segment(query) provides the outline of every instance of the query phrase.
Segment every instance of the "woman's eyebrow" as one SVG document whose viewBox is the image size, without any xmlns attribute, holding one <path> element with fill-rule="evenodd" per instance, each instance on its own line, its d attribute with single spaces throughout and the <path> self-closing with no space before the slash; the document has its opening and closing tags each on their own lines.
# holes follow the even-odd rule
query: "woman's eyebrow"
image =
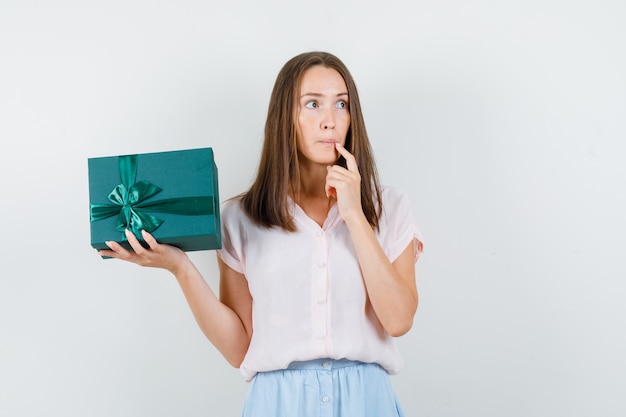
<svg viewBox="0 0 626 417">
<path fill-rule="evenodd" d="M 307 96 L 318 97 L 322 97 L 325 95 L 321 93 L 316 93 L 310 92 L 312 93 L 305 93 L 300 96 L 300 98 Z M 344 93 L 339 93 L 334 96 L 338 97 L 343 96 L 348 96 L 348 92 L 342 92 Z"/>
</svg>

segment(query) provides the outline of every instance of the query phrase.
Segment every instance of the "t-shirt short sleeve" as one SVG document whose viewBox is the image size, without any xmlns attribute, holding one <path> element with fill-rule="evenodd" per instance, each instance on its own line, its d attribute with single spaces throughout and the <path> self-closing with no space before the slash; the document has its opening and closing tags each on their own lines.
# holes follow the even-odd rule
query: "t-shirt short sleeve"
<svg viewBox="0 0 626 417">
<path fill-rule="evenodd" d="M 415 223 L 408 196 L 404 192 L 397 188 L 391 187 L 384 187 L 382 192 L 383 204 L 383 214 L 381 217 L 381 228 L 379 236 L 381 240 L 381 245 L 384 249 L 389 259 L 393 262 L 399 257 L 409 244 L 413 243 L 414 259 L 416 263 L 422 252 L 423 244 L 422 237 Z"/>
<path fill-rule="evenodd" d="M 243 232 L 244 223 L 248 221 L 247 218 L 240 208 L 240 200 L 230 200 L 222 205 L 221 220 L 222 248 L 217 251 L 217 253 L 224 263 L 237 272 L 245 274 L 245 270 L 243 262 L 243 245 L 245 236 Z"/>
</svg>

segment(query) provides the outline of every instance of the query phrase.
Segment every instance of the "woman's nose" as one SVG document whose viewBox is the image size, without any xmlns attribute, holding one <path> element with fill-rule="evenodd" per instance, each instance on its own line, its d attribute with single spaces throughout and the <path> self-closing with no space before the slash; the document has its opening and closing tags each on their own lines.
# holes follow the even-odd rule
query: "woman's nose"
<svg viewBox="0 0 626 417">
<path fill-rule="evenodd" d="M 335 120 L 332 111 L 327 111 L 324 113 L 324 117 L 322 121 L 322 128 L 325 130 L 330 129 L 334 129 L 335 125 Z"/>
</svg>

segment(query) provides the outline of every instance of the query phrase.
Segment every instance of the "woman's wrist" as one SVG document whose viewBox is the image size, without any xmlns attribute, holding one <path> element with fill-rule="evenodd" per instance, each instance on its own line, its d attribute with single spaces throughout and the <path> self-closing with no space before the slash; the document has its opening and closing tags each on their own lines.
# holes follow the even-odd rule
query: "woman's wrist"
<svg viewBox="0 0 626 417">
<path fill-rule="evenodd" d="M 184 278 L 189 275 L 189 271 L 194 270 L 195 267 L 186 253 L 181 250 L 177 255 L 175 261 L 165 268 L 174 275 L 178 279 Z"/>
<path fill-rule="evenodd" d="M 368 221 L 362 210 L 356 212 L 352 215 L 346 216 L 344 221 L 351 232 L 355 227 L 357 228 L 362 227 L 366 227 L 371 228 Z"/>
</svg>

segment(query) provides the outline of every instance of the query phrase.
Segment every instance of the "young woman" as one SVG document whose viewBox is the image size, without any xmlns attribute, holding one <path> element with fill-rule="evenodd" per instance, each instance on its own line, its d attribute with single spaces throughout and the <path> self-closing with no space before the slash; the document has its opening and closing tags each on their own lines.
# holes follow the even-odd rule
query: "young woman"
<svg viewBox="0 0 626 417">
<path fill-rule="evenodd" d="M 232 365 L 238 367 L 251 384 L 242 415 L 246 417 L 282 417 L 339 416 L 394 417 L 403 415 L 387 375 L 398 372 L 403 363 L 393 340 L 410 330 L 418 302 L 414 268 L 422 247 L 406 195 L 394 188 L 380 187 L 354 81 L 344 63 L 329 53 L 313 52 L 299 55 L 288 61 L 279 73 L 270 99 L 263 150 L 256 180 L 247 192 L 225 203 L 222 210 L 223 248 L 218 251 L 220 286 L 218 298 L 183 251 L 159 243 L 147 232 L 142 233 L 150 249 L 143 249 L 132 233 L 126 233 L 134 253 L 111 241 L 101 254 L 147 266 L 165 268 L 175 275 L 202 331 Z"/>
</svg>

